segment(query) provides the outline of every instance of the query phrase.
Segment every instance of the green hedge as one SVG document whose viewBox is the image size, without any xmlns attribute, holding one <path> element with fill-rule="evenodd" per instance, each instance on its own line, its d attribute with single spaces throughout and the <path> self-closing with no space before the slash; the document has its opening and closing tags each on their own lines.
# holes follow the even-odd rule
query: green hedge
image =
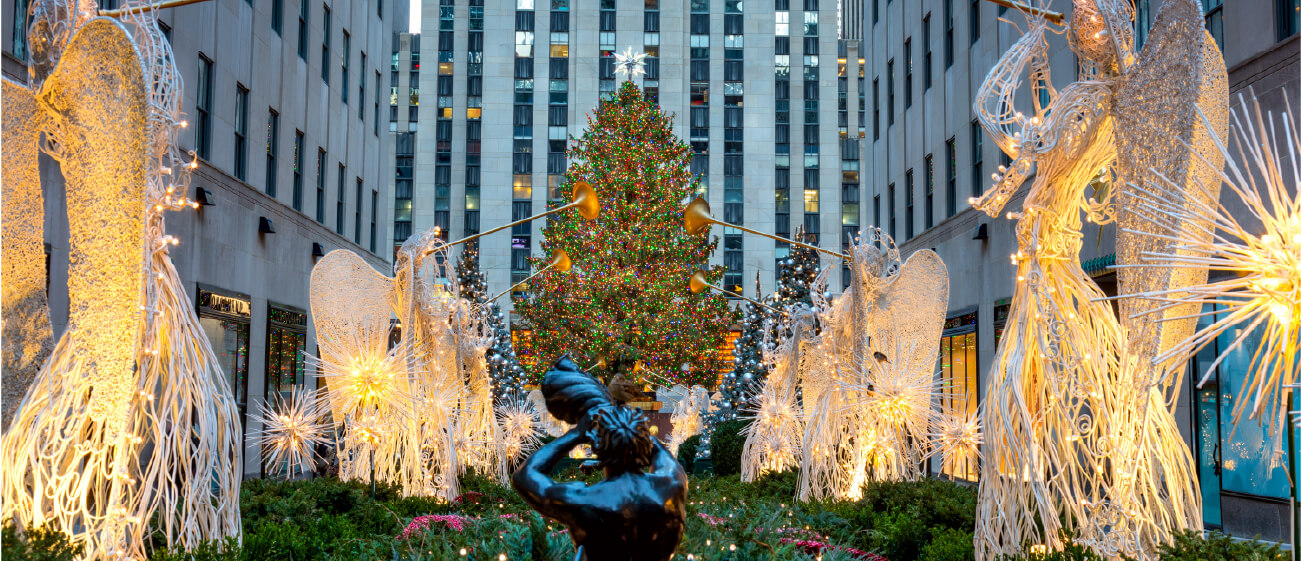
<svg viewBox="0 0 1301 561">
<path fill-rule="evenodd" d="M 748 421 L 738 420 L 732 420 L 719 423 L 715 427 L 711 440 L 711 456 L 714 474 L 718 477 L 740 473 L 740 463 L 746 437 L 741 433 L 748 425 Z"/>
<path fill-rule="evenodd" d="M 690 474 L 694 472 L 695 464 L 695 460 L 701 439 L 701 435 L 694 435 L 684 440 L 679 446 L 677 456 L 679 462 L 687 473 Z"/>
<path fill-rule="evenodd" d="M 423 498 L 403 498 L 395 487 L 380 485 L 372 501 L 368 484 L 325 478 L 288 482 L 247 480 L 241 493 L 243 544 L 231 540 L 205 545 L 190 551 L 167 550 L 155 541 L 150 561 L 429 561 L 461 558 L 461 548 L 473 553 L 464 558 L 493 558 L 502 553 L 512 560 L 571 561 L 573 546 L 563 528 L 534 514 L 513 491 L 488 478 L 472 474 L 462 478 L 462 502 L 450 504 Z M 912 482 L 871 483 L 865 486 L 860 501 L 796 502 L 798 474 L 790 471 L 766 476 L 753 483 L 742 483 L 737 475 L 691 477 L 686 533 L 677 555 L 745 561 L 774 559 L 844 561 L 855 558 L 852 549 L 875 553 L 891 561 L 965 561 L 974 558 L 975 488 L 935 479 Z M 1159 558 L 1168 561 L 1276 561 L 1282 558 L 1278 546 L 1232 539 L 1217 533 L 1186 532 L 1160 548 Z M 8 525 L 2 535 L 4 561 L 74 561 L 76 552 L 63 533 L 38 529 L 21 537 Z M 1069 543 L 1065 551 L 1002 557 L 1000 561 L 1104 561 L 1081 545 Z M 417 516 L 457 514 L 464 527 L 458 531 L 437 523 L 404 539 L 396 538 Z M 555 477 L 595 482 L 600 475 L 582 476 L 570 467 Z M 795 539 L 822 543 L 822 551 L 811 551 Z"/>
</svg>

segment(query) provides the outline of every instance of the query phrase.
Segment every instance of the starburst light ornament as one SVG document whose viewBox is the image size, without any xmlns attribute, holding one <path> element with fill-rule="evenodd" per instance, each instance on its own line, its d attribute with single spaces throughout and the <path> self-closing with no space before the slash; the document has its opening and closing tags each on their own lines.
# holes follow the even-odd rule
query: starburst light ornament
<svg viewBox="0 0 1301 561">
<path fill-rule="evenodd" d="M 980 457 L 980 446 L 983 440 L 978 417 L 971 415 L 944 414 L 939 416 L 936 422 L 935 432 L 929 436 L 935 441 L 939 453 L 947 460 L 963 460 L 976 458 Z"/>
<path fill-rule="evenodd" d="M 541 427 L 539 421 L 539 415 L 530 401 L 521 399 L 511 401 L 497 408 L 496 414 L 502 437 L 499 444 L 498 457 L 500 461 L 499 470 L 499 478 L 505 481 L 518 465 L 523 457 L 540 446 Z"/>
<path fill-rule="evenodd" d="M 340 341 L 334 338 L 322 338 L 318 340 L 323 358 L 309 356 L 307 360 L 315 365 L 319 376 L 327 382 L 326 390 L 333 407 L 345 414 L 350 414 L 378 410 L 387 412 L 411 410 L 411 397 L 405 389 L 406 382 L 400 359 L 403 353 L 388 351 L 376 346 L 356 345 L 354 341 Z M 338 351 L 344 348 L 353 349 L 353 355 Z"/>
<path fill-rule="evenodd" d="M 634 52 L 630 45 L 624 52 L 615 54 L 615 73 L 625 75 L 630 79 L 634 79 L 645 74 L 645 60 L 649 55 L 644 52 Z"/>
<path fill-rule="evenodd" d="M 262 451 L 263 460 L 273 473 L 285 471 L 292 477 L 296 466 L 303 472 L 313 471 L 314 446 L 328 442 L 328 425 L 322 421 L 325 411 L 317 392 L 313 390 L 295 389 L 288 398 L 275 398 L 275 404 L 264 402 L 259 405 L 259 411 L 255 418 L 263 427 L 257 441 Z"/>
</svg>

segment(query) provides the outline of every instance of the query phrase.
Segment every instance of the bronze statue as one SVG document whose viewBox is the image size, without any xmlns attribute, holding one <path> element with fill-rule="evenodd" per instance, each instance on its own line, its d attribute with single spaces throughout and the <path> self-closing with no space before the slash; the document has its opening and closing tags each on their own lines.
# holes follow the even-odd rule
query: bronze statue
<svg viewBox="0 0 1301 561">
<path fill-rule="evenodd" d="M 614 560 L 662 561 L 670 558 L 680 541 L 684 530 L 687 477 L 679 462 L 652 436 L 642 411 L 616 404 L 607 387 L 564 357 L 546 375 L 541 386 L 550 413 L 559 419 L 575 425 L 570 431 L 535 452 L 513 476 L 513 487 L 533 509 L 568 526 L 577 551 L 576 559 L 595 561 Z M 590 443 L 597 457 L 597 466 L 605 471 L 605 480 L 589 486 L 582 482 L 556 483 L 549 475 L 574 447 Z"/>
</svg>

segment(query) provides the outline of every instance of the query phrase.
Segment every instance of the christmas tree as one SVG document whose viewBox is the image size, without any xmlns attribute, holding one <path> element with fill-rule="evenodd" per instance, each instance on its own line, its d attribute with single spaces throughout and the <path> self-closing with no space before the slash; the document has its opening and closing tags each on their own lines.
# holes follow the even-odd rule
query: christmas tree
<svg viewBox="0 0 1301 561">
<path fill-rule="evenodd" d="M 789 257 L 778 264 L 777 277 L 776 302 L 774 308 L 783 309 L 787 306 L 798 303 L 812 304 L 812 296 L 811 289 L 820 271 L 820 255 L 816 250 L 792 245 Z M 800 227 L 794 240 L 806 243 L 812 243 Z"/>
<path fill-rule="evenodd" d="M 744 403 L 752 396 L 758 392 L 767 376 L 767 367 L 763 359 L 763 344 L 765 329 L 771 328 L 768 323 L 773 314 L 769 310 L 751 303 L 742 318 L 743 325 L 741 334 L 734 343 L 734 370 L 724 376 L 719 388 L 722 400 L 714 405 L 719 408 L 706 416 L 700 452 L 707 455 L 709 440 L 715 425 L 720 422 L 736 419 L 738 410 L 745 408 Z M 757 272 L 754 286 L 756 297 L 762 293 Z M 771 303 L 771 298 L 764 298 Z"/>
<path fill-rule="evenodd" d="M 713 293 L 692 294 L 687 287 L 690 274 L 705 267 L 718 241 L 707 234 L 689 235 L 683 228 L 683 205 L 699 190 L 689 167 L 691 157 L 687 144 L 673 135 L 670 117 L 650 102 L 633 83 L 625 81 L 612 99 L 601 102 L 582 137 L 575 139 L 568 154 L 572 162 L 562 192 L 581 180 L 594 186 L 603 207 L 598 219 L 587 222 L 574 213 L 561 213 L 544 227 L 543 253 L 549 255 L 554 248 L 564 248 L 575 266 L 569 273 L 547 271 L 533 281 L 536 296 L 515 306 L 525 323 L 533 328 L 533 344 L 538 374 L 565 353 L 585 367 L 603 358 L 634 380 L 660 383 L 707 384 L 713 382 L 715 353 L 733 316 L 724 297 Z M 709 282 L 717 284 L 723 273 L 722 266 L 705 269 Z M 642 365 L 631 372 L 628 363 Z"/>
<path fill-rule="evenodd" d="M 494 406 L 524 399 L 525 372 L 518 362 L 513 349 L 510 331 L 506 323 L 504 314 L 495 303 L 486 303 L 487 287 L 485 276 L 479 266 L 479 256 L 477 240 L 467 244 L 456 265 L 459 288 L 462 297 L 479 306 L 485 317 L 485 324 L 492 332 L 495 343 L 484 353 L 493 390 Z"/>
<path fill-rule="evenodd" d="M 474 240 L 466 243 L 456 265 L 456 269 L 461 297 L 475 304 L 483 304 L 487 296 L 487 285 L 485 276 L 479 265 L 479 254 L 478 241 Z"/>
<path fill-rule="evenodd" d="M 714 425 L 745 415 L 753 407 L 747 402 L 761 390 L 768 374 L 763 358 L 766 329 L 771 340 L 776 341 L 791 335 L 787 317 L 774 314 L 765 309 L 751 304 L 744 318 L 743 330 L 734 347 L 734 370 L 725 376 L 720 386 L 721 400 L 713 405 L 719 408 L 707 417 L 700 450 L 708 451 Z M 791 306 L 812 304 L 812 288 L 820 272 L 820 256 L 816 250 L 793 245 L 789 257 L 779 262 L 777 270 L 777 290 L 767 301 L 773 308 L 784 310 Z M 796 233 L 795 240 L 811 243 L 801 228 Z M 755 295 L 762 294 L 757 277 Z"/>
</svg>

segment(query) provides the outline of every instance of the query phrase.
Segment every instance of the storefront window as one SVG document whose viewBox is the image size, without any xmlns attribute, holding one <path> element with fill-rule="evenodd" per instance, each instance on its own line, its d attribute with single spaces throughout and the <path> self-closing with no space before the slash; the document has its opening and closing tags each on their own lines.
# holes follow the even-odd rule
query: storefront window
<svg viewBox="0 0 1301 561">
<path fill-rule="evenodd" d="M 1275 424 L 1274 415 L 1267 411 L 1264 419 L 1249 419 L 1245 413 L 1238 423 L 1233 423 L 1233 410 L 1243 399 L 1252 399 L 1250 391 L 1244 387 L 1254 353 L 1260 348 L 1261 330 L 1248 334 L 1241 345 L 1228 353 L 1199 389 L 1194 383 L 1195 416 L 1197 423 L 1197 460 L 1203 499 L 1203 515 L 1208 526 L 1221 523 L 1220 491 L 1286 500 L 1290 495 L 1287 467 L 1289 459 L 1286 436 L 1277 450 L 1270 436 Z M 1195 356 L 1191 363 L 1190 377 L 1199 381 L 1223 350 L 1231 346 L 1246 326 L 1235 326 L 1229 328 Z M 1216 320 L 1215 315 L 1201 318 L 1201 328 Z"/>
<path fill-rule="evenodd" d="M 1289 498 L 1286 445 L 1282 450 L 1273 450 L 1273 441 L 1268 437 L 1275 424 L 1272 414 L 1258 421 L 1246 419 L 1245 413 L 1240 422 L 1230 427 L 1221 427 L 1221 460 L 1222 466 L 1221 485 L 1225 491 L 1279 498 Z M 1243 387 L 1254 354 L 1260 347 L 1261 333 L 1258 329 L 1247 337 L 1243 344 L 1233 350 L 1217 368 L 1217 373 L 1220 391 L 1220 418 L 1222 423 L 1231 422 L 1233 410 L 1239 399 L 1250 399 L 1250 393 Z M 1243 327 L 1236 326 L 1228 329 L 1216 339 L 1217 351 L 1228 348 L 1240 334 Z"/>
<path fill-rule="evenodd" d="M 249 357 L 249 326 L 251 306 L 248 298 L 214 293 L 200 288 L 198 294 L 198 312 L 200 324 L 209 340 L 236 401 L 242 426 L 247 427 L 246 419 Z"/>
<path fill-rule="evenodd" d="M 963 418 L 976 417 L 979 396 L 978 391 L 976 314 L 974 312 L 949 318 L 946 322 L 940 345 L 941 409 L 942 414 Z M 975 481 L 979 479 L 979 465 L 976 457 L 943 457 L 941 472 L 956 479 Z"/>
<path fill-rule="evenodd" d="M 300 311 L 273 306 L 269 308 L 267 339 L 267 397 L 273 392 L 279 392 L 283 398 L 288 398 L 291 390 L 303 383 L 305 371 L 304 355 L 306 340 L 306 316 Z"/>
</svg>

